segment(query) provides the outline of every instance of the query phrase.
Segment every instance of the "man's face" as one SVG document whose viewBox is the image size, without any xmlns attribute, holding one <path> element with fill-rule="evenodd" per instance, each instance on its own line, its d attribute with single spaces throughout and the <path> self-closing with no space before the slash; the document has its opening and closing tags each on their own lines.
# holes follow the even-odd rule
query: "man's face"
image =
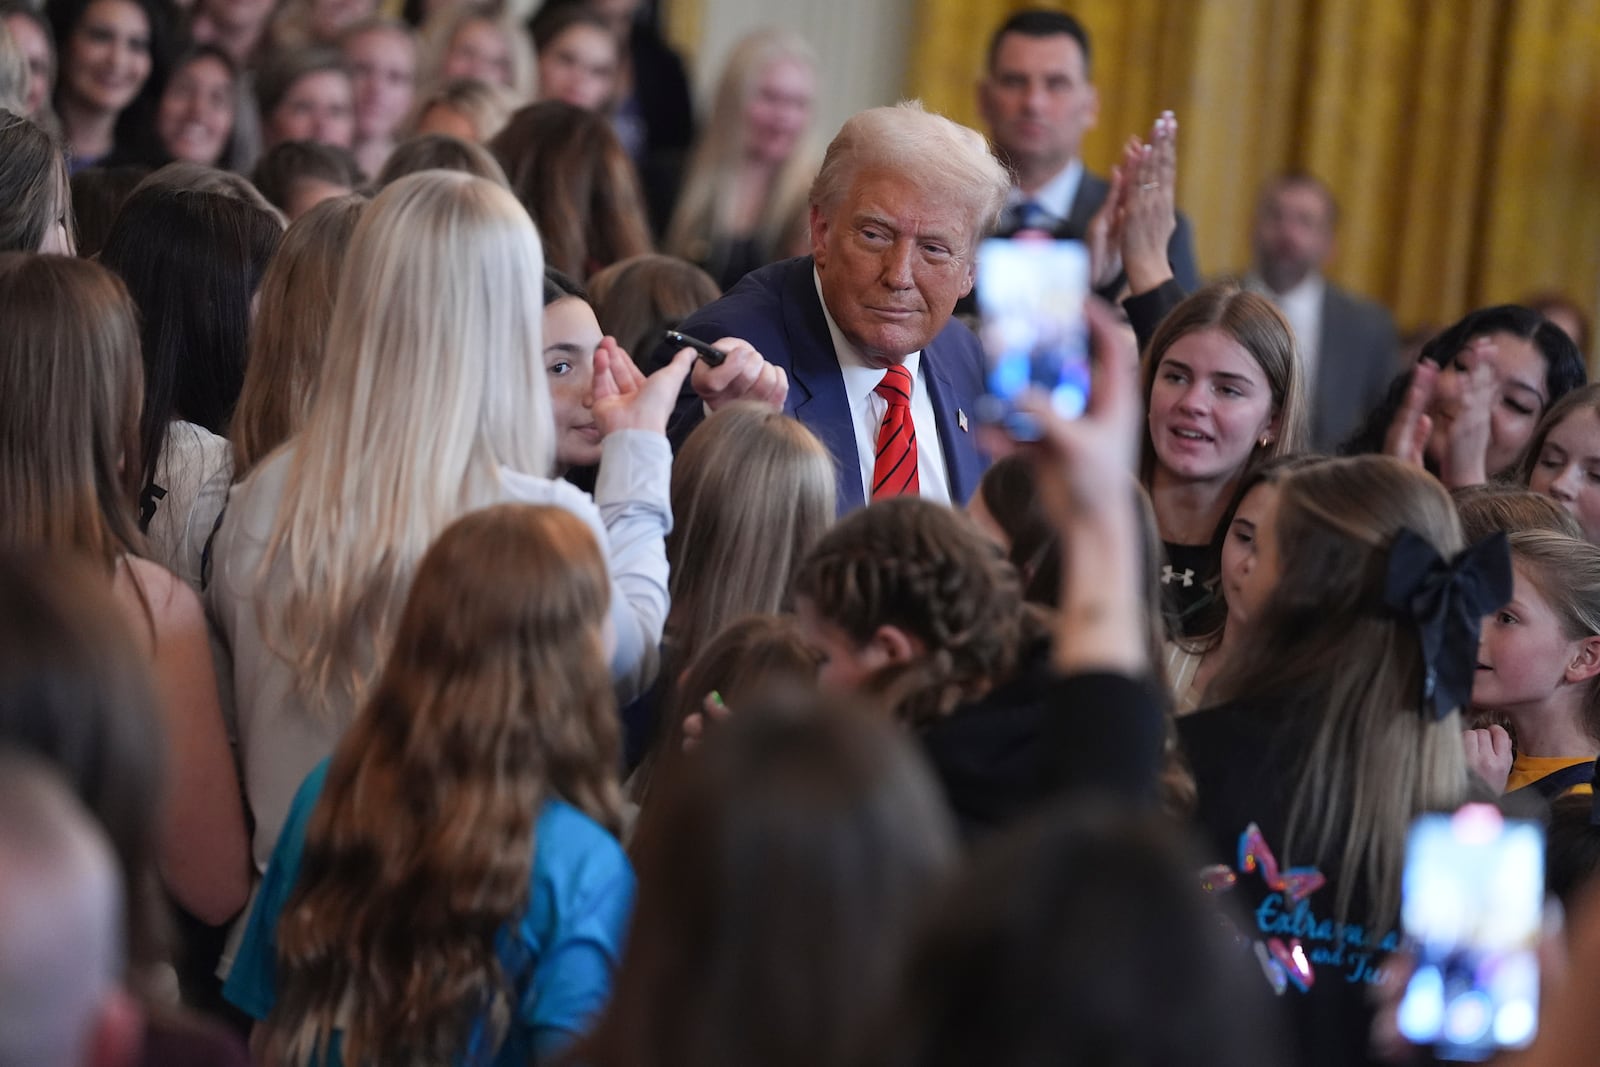
<svg viewBox="0 0 1600 1067">
<path fill-rule="evenodd" d="M 1036 37 L 1011 32 L 1000 39 L 989 73 L 980 85 L 979 105 L 993 140 L 1003 156 L 1019 168 L 1055 172 L 1079 156 L 1083 134 L 1094 126 L 1098 115 L 1098 95 L 1088 78 L 1083 51 L 1075 39 L 1067 34 Z"/>
<path fill-rule="evenodd" d="M 813 206 L 810 216 L 813 251 L 827 308 L 843 333 L 871 364 L 888 367 L 926 346 L 948 322 L 957 300 L 972 289 L 974 274 L 972 239 L 973 224 L 967 208 L 918 189 L 902 173 L 871 169 L 858 175 L 846 195 L 829 212 Z"/>
<path fill-rule="evenodd" d="M 1312 270 L 1321 270 L 1333 248 L 1333 228 L 1330 206 L 1324 194 L 1315 186 L 1307 183 L 1292 182 L 1278 186 L 1264 194 L 1257 212 L 1254 239 L 1257 267 L 1262 277 L 1275 291 L 1283 292 L 1302 282 Z"/>
</svg>

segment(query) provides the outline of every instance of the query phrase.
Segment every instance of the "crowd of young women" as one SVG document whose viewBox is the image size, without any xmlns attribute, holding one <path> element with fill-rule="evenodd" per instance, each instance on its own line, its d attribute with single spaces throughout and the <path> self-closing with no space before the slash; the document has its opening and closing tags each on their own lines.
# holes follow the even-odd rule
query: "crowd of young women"
<svg viewBox="0 0 1600 1067">
<path fill-rule="evenodd" d="M 1474 310 L 1431 342 L 1339 458 L 1306 454 L 1307 386 L 1289 325 L 1269 301 L 1226 284 L 1131 305 L 1144 351 L 1104 304 L 1088 308 L 1096 366 L 1089 412 L 1070 423 L 1029 402 L 1045 433 L 1026 448 L 991 435 L 997 458 L 966 511 L 900 498 L 836 517 L 834 462 L 803 424 L 756 403 L 710 414 L 673 456 L 665 431 L 692 353 L 645 376 L 631 357 L 746 271 L 795 247 L 812 163 L 805 141 L 816 58 L 790 35 L 763 31 L 736 48 L 667 234 L 669 256 L 652 254 L 646 191 L 621 132 L 648 53 L 597 9 L 549 7 L 524 31 L 502 8 L 436 5 L 421 36 L 366 4 L 197 2 L 184 46 L 155 0 L 91 0 L 38 17 L 6 9 L 12 42 L 55 40 L 14 112 L 0 112 L 0 405 L 0 743 L 43 755 L 105 826 L 123 872 L 128 985 L 149 1015 L 143 1063 L 234 1062 L 247 1036 L 255 1062 L 664 1065 L 1373 1063 L 1374 1005 L 1395 957 L 1404 835 L 1414 815 L 1500 794 L 1551 805 L 1551 885 L 1577 914 L 1600 855 L 1592 781 L 1600 744 L 1600 397 L 1573 342 L 1539 312 L 1511 305 Z M 1552 1030 L 1582 1028 L 1582 968 L 1552 980 Z M 119 187 L 110 162 L 176 161 Z M 229 172 L 265 145 L 254 183 Z"/>
</svg>

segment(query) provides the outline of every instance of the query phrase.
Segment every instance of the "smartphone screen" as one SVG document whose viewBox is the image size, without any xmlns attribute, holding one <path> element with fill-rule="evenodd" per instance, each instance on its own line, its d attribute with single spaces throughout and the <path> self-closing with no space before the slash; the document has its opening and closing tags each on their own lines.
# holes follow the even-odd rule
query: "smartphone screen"
<svg viewBox="0 0 1600 1067">
<path fill-rule="evenodd" d="M 1091 386 L 1084 304 L 1089 288 L 1089 256 L 1085 245 L 1076 241 L 1019 238 L 983 240 L 978 249 L 977 280 L 981 340 L 986 359 L 986 394 L 979 409 L 983 420 L 1004 426 L 1018 440 L 1036 440 L 1039 432 L 1032 419 L 1016 410 L 1015 401 L 1029 386 L 1047 392 L 1058 415 L 1075 419 L 1085 410 Z"/>
<path fill-rule="evenodd" d="M 1416 954 L 1416 968 L 1403 995 L 1398 1020 L 1401 1033 L 1413 1043 L 1431 1045 L 1440 1059 L 1483 1060 L 1504 1049 L 1520 1049 L 1530 1044 L 1536 1033 L 1539 986 L 1537 944 L 1541 932 L 1544 895 L 1544 834 L 1536 822 L 1504 818 L 1493 805 L 1471 803 L 1454 814 L 1430 814 L 1417 818 L 1410 833 L 1402 887 L 1402 926 Z"/>
</svg>

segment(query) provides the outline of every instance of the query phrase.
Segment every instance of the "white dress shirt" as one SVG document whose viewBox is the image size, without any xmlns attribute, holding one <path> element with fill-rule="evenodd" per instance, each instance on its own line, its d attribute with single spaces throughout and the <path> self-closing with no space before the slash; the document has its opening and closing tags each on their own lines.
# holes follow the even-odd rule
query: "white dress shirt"
<svg viewBox="0 0 1600 1067">
<path fill-rule="evenodd" d="M 1326 287 L 1326 281 L 1319 272 L 1312 271 L 1300 283 L 1284 293 L 1273 292 L 1259 277 L 1253 276 L 1248 280 L 1249 286 L 1269 297 L 1282 312 L 1291 326 L 1301 358 L 1308 393 L 1315 387 L 1320 353 L 1321 323 Z"/>
<path fill-rule="evenodd" d="M 1079 189 L 1085 169 L 1081 160 L 1075 158 L 1061 171 L 1042 185 L 1030 195 L 1016 186 L 1012 187 L 1007 196 L 1007 207 L 1012 208 L 1031 201 L 1051 215 L 1057 223 L 1067 220 Z"/>
<path fill-rule="evenodd" d="M 841 371 L 852 416 L 865 501 L 870 503 L 879 432 L 889 403 L 875 392 L 885 374 L 885 369 L 870 365 L 841 331 L 823 299 L 820 278 L 814 268 L 814 280 Z M 911 412 L 917 437 L 919 494 L 923 498 L 947 504 L 951 501 L 950 485 L 934 410 L 921 365 L 921 351 L 909 355 L 901 362 L 913 377 Z"/>
</svg>

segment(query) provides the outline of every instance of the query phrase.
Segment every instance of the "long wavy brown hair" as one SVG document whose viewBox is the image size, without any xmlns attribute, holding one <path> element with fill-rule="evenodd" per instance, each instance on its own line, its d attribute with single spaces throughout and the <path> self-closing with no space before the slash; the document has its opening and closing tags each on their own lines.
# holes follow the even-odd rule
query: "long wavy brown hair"
<svg viewBox="0 0 1600 1067">
<path fill-rule="evenodd" d="M 278 930 L 281 991 L 267 1037 L 268 1062 L 306 1062 L 314 1053 L 324 1060 L 334 1031 L 342 1033 L 344 1062 L 351 1064 L 451 1063 L 480 1024 L 491 1048 L 503 1039 L 516 999 L 495 947 L 497 934 L 527 908 L 536 819 L 543 801 L 557 795 L 615 833 L 620 829 L 619 738 L 602 634 L 610 587 L 602 552 L 582 520 L 559 508 L 503 504 L 472 513 L 447 528 L 419 565 L 394 645 L 374 693 L 334 754 L 321 798 L 309 825 L 301 877 Z"/>
</svg>

